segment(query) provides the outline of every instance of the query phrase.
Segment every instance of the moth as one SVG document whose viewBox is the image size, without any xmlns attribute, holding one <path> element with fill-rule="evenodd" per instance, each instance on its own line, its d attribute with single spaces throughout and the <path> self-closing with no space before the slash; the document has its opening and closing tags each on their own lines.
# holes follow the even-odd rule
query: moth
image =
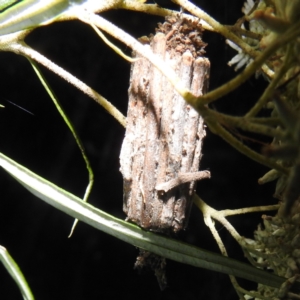
<svg viewBox="0 0 300 300">
<path fill-rule="evenodd" d="M 186 228 L 188 222 L 197 180 L 210 177 L 210 173 L 206 171 L 199 171 L 199 165 L 203 140 L 205 133 L 203 118 L 178 94 L 164 76 L 144 58 L 140 57 L 133 65 L 131 71 L 126 131 L 120 154 L 121 172 L 124 180 L 123 201 L 123 209 L 127 216 L 127 220 L 135 223 L 145 229 L 170 235 Z M 208 59 L 203 57 L 205 44 L 201 39 L 202 29 L 200 24 L 173 17 L 166 19 L 165 23 L 159 25 L 156 35 L 150 37 L 148 47 L 174 70 L 188 89 L 197 96 L 204 94 L 208 88 L 210 64 Z"/>
</svg>

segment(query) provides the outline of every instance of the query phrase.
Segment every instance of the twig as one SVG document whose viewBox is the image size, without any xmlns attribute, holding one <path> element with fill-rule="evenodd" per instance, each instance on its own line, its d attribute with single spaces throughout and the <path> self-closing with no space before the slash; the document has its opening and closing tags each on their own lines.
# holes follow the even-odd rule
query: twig
<svg viewBox="0 0 300 300">
<path fill-rule="evenodd" d="M 182 184 L 189 182 L 201 180 L 206 178 L 210 178 L 210 172 L 208 171 L 198 171 L 200 172 L 183 173 L 179 173 L 177 177 L 167 182 L 161 183 L 157 185 L 156 185 L 155 189 L 159 191 L 162 191 L 167 192 L 173 188 Z"/>
</svg>

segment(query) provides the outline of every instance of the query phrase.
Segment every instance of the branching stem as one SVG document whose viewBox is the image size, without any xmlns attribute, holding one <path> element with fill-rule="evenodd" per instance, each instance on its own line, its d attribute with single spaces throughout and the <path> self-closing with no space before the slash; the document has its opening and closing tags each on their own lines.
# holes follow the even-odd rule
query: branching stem
<svg viewBox="0 0 300 300">
<path fill-rule="evenodd" d="M 22 55 L 35 61 L 42 65 L 65 80 L 84 93 L 93 99 L 112 115 L 122 126 L 126 127 L 126 119 L 121 112 L 106 99 L 94 90 L 74 76 L 45 57 L 38 52 L 33 49 L 23 42 L 24 43 L 19 42 L 15 43 L 8 44 L 6 51 L 10 51 L 15 53 L 19 55 Z"/>
</svg>

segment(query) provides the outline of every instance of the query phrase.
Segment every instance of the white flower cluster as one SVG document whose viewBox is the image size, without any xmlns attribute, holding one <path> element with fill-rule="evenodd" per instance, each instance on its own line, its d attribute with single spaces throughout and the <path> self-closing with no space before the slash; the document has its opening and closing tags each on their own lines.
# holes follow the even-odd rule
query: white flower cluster
<svg viewBox="0 0 300 300">
<path fill-rule="evenodd" d="M 255 2 L 252 0 L 247 0 L 244 4 L 242 11 L 244 13 L 244 17 L 237 22 L 233 27 L 234 32 L 241 37 L 241 39 L 256 50 L 263 50 L 279 35 L 284 33 L 291 25 L 299 20 L 300 14 L 300 0 L 258 0 Z M 231 66 L 236 64 L 235 70 L 237 70 L 251 62 L 252 58 L 246 53 L 239 46 L 228 40 L 226 42 L 239 53 L 231 59 L 228 64 Z M 276 60 L 270 64 L 275 68 L 280 64 L 282 56 L 282 52 L 276 53 L 278 57 L 279 62 Z M 300 49 L 299 42 L 296 52 Z"/>
<path fill-rule="evenodd" d="M 257 34 L 257 37 L 261 37 L 267 34 L 267 30 L 255 19 L 251 19 L 247 20 L 247 16 L 249 16 L 255 7 L 255 2 L 252 0 L 247 0 L 244 4 L 242 11 L 245 16 L 244 20 L 246 21 L 250 32 Z M 236 64 L 235 71 L 252 62 L 252 59 L 248 54 L 244 53 L 242 49 L 230 40 L 226 40 L 226 43 L 231 47 L 239 53 L 233 57 L 228 63 L 229 67 Z M 245 35 L 241 34 L 241 39 L 255 49 L 259 49 L 260 47 L 259 43 L 261 43 L 259 39 L 252 38 Z M 262 9 L 265 5 L 264 1 L 260 1 L 257 8 Z M 241 29 L 246 32 L 247 31 L 244 22 L 240 26 Z"/>
</svg>

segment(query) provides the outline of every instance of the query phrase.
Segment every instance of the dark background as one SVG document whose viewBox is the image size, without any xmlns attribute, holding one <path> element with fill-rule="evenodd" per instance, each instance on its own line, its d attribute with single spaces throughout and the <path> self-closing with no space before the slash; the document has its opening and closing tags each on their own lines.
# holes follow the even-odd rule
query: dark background
<svg viewBox="0 0 300 300">
<path fill-rule="evenodd" d="M 139 274 L 132 268 L 139 250 L 80 222 L 72 238 L 67 239 L 73 219 L 33 196 L 2 170 L 0 170 L 0 244 L 8 249 L 21 268 L 31 287 L 36 299 L 119 299 L 238 299 L 226 275 L 168 261 L 167 266 L 168 287 L 164 292 L 160 291 L 155 277 L 150 270 Z M 0 110 L 0 151 L 33 171 L 76 195 L 82 197 L 88 181 L 88 175 L 82 158 L 72 136 L 25 58 L 10 53 L 0 52 L 0 75 L 1 85 L 0 102 L 7 107 Z M 105 45 L 87 25 L 74 21 L 45 27 L 35 30 L 27 39 L 28 44 L 99 92 L 126 114 L 130 65 Z M 43 69 L 48 80 L 75 126 L 85 146 L 95 173 L 95 185 L 89 202 L 101 209 L 121 219 L 125 218 L 122 208 L 122 177 L 119 171 L 119 153 L 125 129 L 96 103 L 56 76 Z M 212 178 L 198 184 L 198 194 L 215 209 L 236 208 L 276 203 L 272 196 L 274 185 L 258 186 L 257 181 L 268 169 L 246 158 L 208 131 L 204 144 L 201 169 L 210 169 Z M 210 89 L 217 87 L 233 77 L 236 73 L 226 64 L 236 53 L 226 45 L 223 37 L 207 31 L 203 38 L 208 43 L 207 54 L 212 63 Z M 235 115 L 241 115 L 255 103 L 266 84 L 262 79 L 252 78 L 240 88 L 215 104 L 215 109 Z M 110 11 L 102 15 L 136 37 L 151 33 L 162 18 L 126 11 Z M 199 0 L 194 2 L 223 24 L 233 24 L 240 17 L 243 0 Z M 201 213 L 194 206 L 189 227 L 181 236 L 184 241 L 215 252 L 219 251 L 208 229 L 204 224 Z M 241 235 L 251 237 L 260 220 L 260 214 L 229 218 Z M 18 289 L 4 268 L 0 267 L 0 289 L 1 299 L 22 299 Z M 222 226 L 217 224 L 217 228 L 226 246 L 230 256 L 243 261 L 243 252 Z M 27 113 L 6 101 L 11 101 L 32 113 Z M 130 54 L 130 49 L 117 42 L 122 50 Z M 255 284 L 241 281 L 248 288 L 255 288 Z M 166 1 L 166 7 L 177 8 Z M 249 144 L 259 150 L 259 145 Z"/>
</svg>

